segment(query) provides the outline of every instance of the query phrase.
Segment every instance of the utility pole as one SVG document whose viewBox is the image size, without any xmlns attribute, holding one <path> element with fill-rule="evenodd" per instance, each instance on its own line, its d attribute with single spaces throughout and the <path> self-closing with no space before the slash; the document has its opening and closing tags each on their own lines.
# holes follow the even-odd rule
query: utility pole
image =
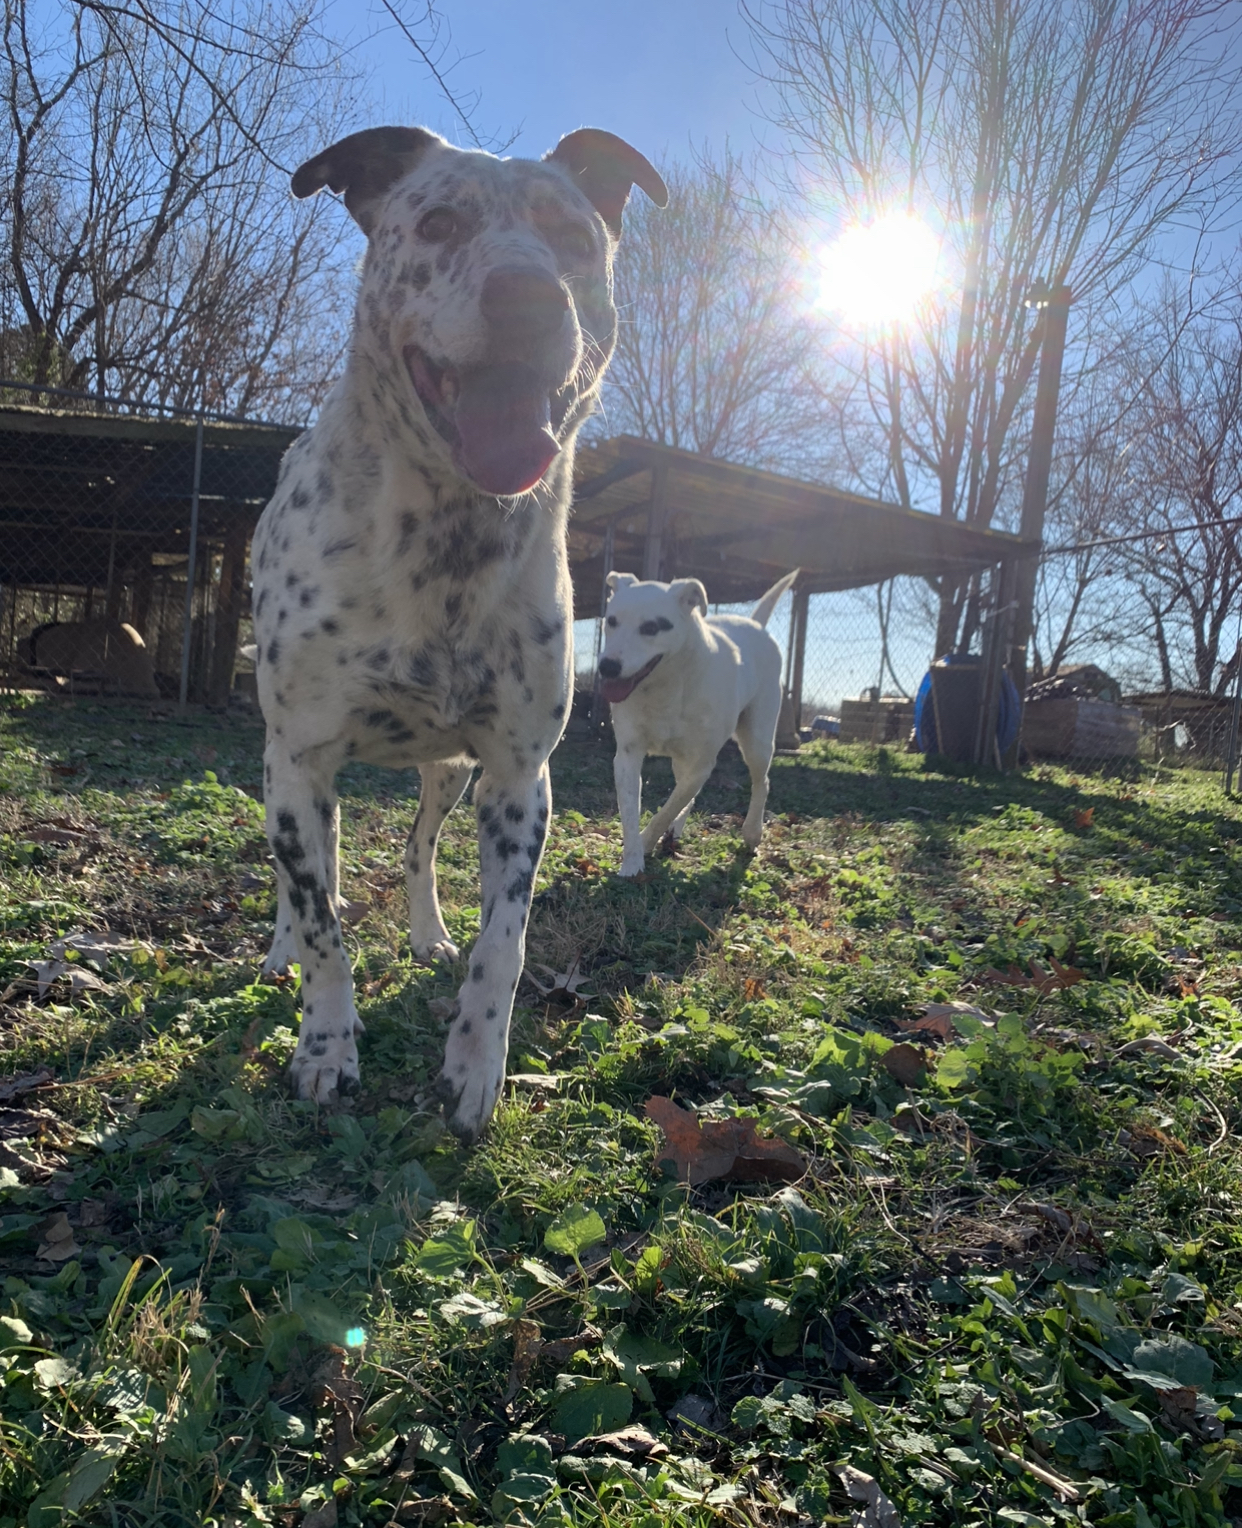
<svg viewBox="0 0 1242 1528">
<path fill-rule="evenodd" d="M 1048 493 L 1056 417 L 1071 295 L 1068 285 L 1051 290 L 1039 282 L 1026 301 L 1028 306 L 1039 310 L 1044 324 L 1036 397 L 1019 533 L 1022 540 L 1036 545 L 1016 563 L 1014 584 L 1013 613 L 1008 668 L 1019 695 L 1020 719 L 1024 711 L 1027 676 L 1027 653 L 1034 627 L 1034 603 Z M 1017 737 L 1004 762 L 1007 769 L 1016 764 L 1021 738 L 1021 723 Z"/>
</svg>

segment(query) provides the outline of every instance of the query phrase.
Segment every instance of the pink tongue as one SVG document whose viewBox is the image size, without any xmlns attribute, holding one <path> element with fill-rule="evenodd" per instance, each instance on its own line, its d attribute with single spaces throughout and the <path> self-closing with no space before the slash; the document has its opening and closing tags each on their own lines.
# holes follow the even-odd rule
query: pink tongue
<svg viewBox="0 0 1242 1528">
<path fill-rule="evenodd" d="M 621 702 L 630 695 L 637 684 L 638 676 L 601 681 L 601 693 L 604 699 L 611 704 Z"/>
<path fill-rule="evenodd" d="M 551 431 L 548 392 L 531 369 L 521 363 L 507 362 L 465 373 L 461 379 L 461 390 L 453 416 L 459 437 L 457 452 L 458 465 L 479 488 L 490 494 L 509 496 L 526 492 L 541 479 L 560 449 Z"/>
</svg>

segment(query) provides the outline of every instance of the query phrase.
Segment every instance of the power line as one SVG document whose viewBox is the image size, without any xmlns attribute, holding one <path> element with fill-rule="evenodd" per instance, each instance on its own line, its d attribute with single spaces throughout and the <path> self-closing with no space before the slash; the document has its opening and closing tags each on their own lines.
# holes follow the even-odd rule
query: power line
<svg viewBox="0 0 1242 1528">
<path fill-rule="evenodd" d="M 1242 525 L 1242 516 L 1196 522 L 1188 525 L 1144 531 L 1124 536 L 1099 539 L 1094 541 L 1075 543 L 1057 547 L 1043 548 L 1041 556 L 1066 555 L 1072 553 L 1127 544 L 1145 540 L 1169 538 L 1187 532 Z"/>
</svg>

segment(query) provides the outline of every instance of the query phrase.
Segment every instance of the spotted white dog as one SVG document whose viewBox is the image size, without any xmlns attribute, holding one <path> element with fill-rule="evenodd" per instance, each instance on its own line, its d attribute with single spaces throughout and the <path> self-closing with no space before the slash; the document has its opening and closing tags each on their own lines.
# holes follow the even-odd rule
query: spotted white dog
<svg viewBox="0 0 1242 1528">
<path fill-rule="evenodd" d="M 439 830 L 480 762 L 475 798 L 480 844 L 483 918 L 447 1043 L 442 1083 L 452 1126 L 467 1139 L 484 1129 L 503 1085 L 512 1002 L 523 964 L 529 903 L 551 811 L 547 760 L 563 729 L 571 682 L 572 601 L 565 545 L 575 434 L 592 410 L 616 337 L 610 263 L 632 184 L 664 206 L 668 193 L 649 161 L 613 135 L 589 129 L 570 134 L 540 163 L 460 151 L 420 128 L 378 128 L 351 135 L 304 164 L 292 178 L 295 196 L 337 191 L 368 238 L 348 364 L 313 427 L 291 447 L 253 543 L 258 692 L 267 724 L 265 767 L 267 826 L 278 875 L 277 927 L 266 970 L 301 964 L 304 1016 L 291 1074 L 300 1095 L 321 1100 L 358 1085 L 358 1020 L 339 918 L 337 771 L 347 759 L 421 770 L 422 790 L 405 854 L 413 949 L 420 959 L 457 959 L 437 902 L 434 863 Z"/>
<path fill-rule="evenodd" d="M 760 842 L 781 699 L 781 653 L 764 627 L 782 594 L 793 584 L 799 570 L 794 570 L 765 593 L 750 617 L 707 614 L 707 595 L 700 580 L 689 578 L 670 583 L 642 582 L 630 573 L 609 573 L 605 639 L 599 666 L 602 694 L 610 703 L 617 746 L 614 773 L 623 833 L 622 877 L 640 874 L 646 858 L 669 830 L 679 839 L 697 794 L 710 775 L 722 746 L 734 736 L 751 777 L 751 799 L 742 830 L 743 841 L 754 850 Z M 676 787 L 666 802 L 640 830 L 642 762 L 648 754 L 671 756 Z"/>
</svg>

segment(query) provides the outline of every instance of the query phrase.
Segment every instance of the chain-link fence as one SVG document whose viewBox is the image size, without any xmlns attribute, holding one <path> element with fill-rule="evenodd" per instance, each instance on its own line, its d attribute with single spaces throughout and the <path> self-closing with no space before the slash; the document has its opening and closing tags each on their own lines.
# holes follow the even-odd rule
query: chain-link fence
<svg viewBox="0 0 1242 1528">
<path fill-rule="evenodd" d="M 237 653 L 249 634 L 248 549 L 255 523 L 276 482 L 279 462 L 296 429 L 211 415 L 139 413 L 120 401 L 0 381 L 0 682 L 5 688 L 132 696 L 224 706 L 248 665 Z"/>
</svg>

